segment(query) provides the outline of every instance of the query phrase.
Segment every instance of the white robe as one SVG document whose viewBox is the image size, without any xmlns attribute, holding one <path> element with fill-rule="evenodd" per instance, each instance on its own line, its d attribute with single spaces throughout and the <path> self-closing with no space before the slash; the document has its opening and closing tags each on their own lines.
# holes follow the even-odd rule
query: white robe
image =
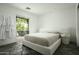
<svg viewBox="0 0 79 59">
<path fill-rule="evenodd" d="M 10 15 L 9 17 L 1 16 L 0 17 L 0 39 L 11 39 L 12 33 L 12 28 L 11 24 L 12 24 Z"/>
</svg>

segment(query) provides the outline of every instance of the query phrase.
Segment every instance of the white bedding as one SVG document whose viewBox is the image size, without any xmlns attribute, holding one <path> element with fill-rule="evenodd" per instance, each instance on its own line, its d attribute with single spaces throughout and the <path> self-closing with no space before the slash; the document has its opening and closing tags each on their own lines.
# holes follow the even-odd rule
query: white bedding
<svg viewBox="0 0 79 59">
<path fill-rule="evenodd" d="M 35 33 L 31 34 L 25 35 L 25 40 L 29 41 L 30 42 L 44 46 L 48 46 L 47 47 L 51 45 L 59 39 L 59 34 L 51 33 Z"/>
</svg>

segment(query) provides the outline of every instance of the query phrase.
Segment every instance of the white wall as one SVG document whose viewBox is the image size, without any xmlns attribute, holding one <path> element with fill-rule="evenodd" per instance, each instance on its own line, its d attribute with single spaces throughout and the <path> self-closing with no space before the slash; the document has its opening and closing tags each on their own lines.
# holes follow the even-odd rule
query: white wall
<svg viewBox="0 0 79 59">
<path fill-rule="evenodd" d="M 0 15 L 7 16 L 11 16 L 11 17 L 13 21 L 13 26 L 14 24 L 13 28 L 15 29 L 14 35 L 15 39 L 11 40 L 12 39 L 8 40 L 10 39 L 6 40 L 0 40 L 1 44 L 0 42 L 0 45 L 10 43 L 16 41 L 16 36 L 15 38 L 16 34 L 16 16 L 19 15 L 30 19 L 29 24 L 30 33 L 36 32 L 37 28 L 37 17 L 39 17 L 35 14 L 29 13 L 31 12 L 26 12 L 22 10 L 16 8 L 8 5 L 9 4 L 0 4 Z"/>
<path fill-rule="evenodd" d="M 50 30 L 59 31 L 68 30 L 70 32 L 71 36 L 71 41 L 76 42 L 76 10 L 75 6 L 72 6 L 74 7 L 68 8 L 55 9 L 51 12 L 40 16 L 39 23 L 38 27 L 39 25 L 40 28 L 38 29 L 42 29 L 41 28 L 46 30 Z"/>
</svg>

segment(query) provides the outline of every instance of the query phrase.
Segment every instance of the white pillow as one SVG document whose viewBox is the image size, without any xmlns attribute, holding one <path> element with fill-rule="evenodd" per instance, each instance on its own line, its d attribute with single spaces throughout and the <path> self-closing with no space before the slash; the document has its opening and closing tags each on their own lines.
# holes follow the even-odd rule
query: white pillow
<svg viewBox="0 0 79 59">
<path fill-rule="evenodd" d="M 46 33 L 57 33 L 55 34 L 61 33 L 59 31 L 47 29 L 40 29 L 39 32 Z"/>
</svg>

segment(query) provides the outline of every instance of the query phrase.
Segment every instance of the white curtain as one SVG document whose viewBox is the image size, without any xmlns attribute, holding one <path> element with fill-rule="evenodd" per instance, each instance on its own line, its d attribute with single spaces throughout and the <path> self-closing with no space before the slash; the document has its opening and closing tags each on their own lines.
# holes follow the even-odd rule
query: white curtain
<svg viewBox="0 0 79 59">
<path fill-rule="evenodd" d="M 12 33 L 12 24 L 11 17 L 9 16 L 0 16 L 0 39 L 11 39 Z"/>
</svg>

